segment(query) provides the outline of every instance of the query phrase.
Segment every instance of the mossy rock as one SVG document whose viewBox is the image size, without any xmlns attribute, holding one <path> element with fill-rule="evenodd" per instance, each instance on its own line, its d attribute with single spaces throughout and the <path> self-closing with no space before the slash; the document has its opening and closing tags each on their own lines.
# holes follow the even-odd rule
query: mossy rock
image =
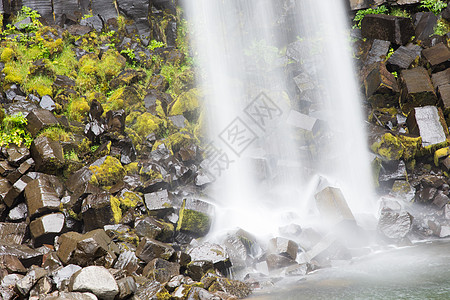
<svg viewBox="0 0 450 300">
<path fill-rule="evenodd" d="M 206 212 L 199 210 L 187 208 L 187 200 L 185 199 L 180 210 L 179 214 L 179 218 L 176 230 L 179 231 L 186 232 L 198 237 L 205 236 L 209 232 L 211 225 L 212 220 L 210 216 Z M 200 200 L 193 200 L 198 202 Z"/>
<path fill-rule="evenodd" d="M 15 51 L 11 48 L 7 47 L 5 48 L 4 48 L 0 56 L 0 60 L 5 63 L 12 61 L 16 56 Z"/>
<path fill-rule="evenodd" d="M 203 96 L 203 90 L 196 88 L 194 88 L 180 95 L 173 103 L 170 109 L 169 116 L 180 115 L 184 115 L 190 122 L 193 118 L 189 118 L 189 113 L 194 113 L 199 110 L 200 100 Z M 188 115 L 185 114 L 188 113 Z"/>
<path fill-rule="evenodd" d="M 422 151 L 422 139 L 419 137 L 410 137 L 401 135 L 397 136 L 390 133 L 385 134 L 371 145 L 371 150 L 375 153 L 379 155 L 386 160 L 398 160 L 402 158 L 406 160 L 414 159 L 413 158 L 422 154 L 421 149 Z"/>
<path fill-rule="evenodd" d="M 141 102 L 141 97 L 138 91 L 134 87 L 126 86 L 118 89 L 110 96 L 105 105 L 105 111 L 114 110 L 124 109 L 128 109 L 132 106 Z"/>
<path fill-rule="evenodd" d="M 126 65 L 126 60 L 120 53 L 115 50 L 110 49 L 105 53 L 103 54 L 100 61 L 99 68 L 103 73 L 107 81 L 118 75 L 123 69 Z"/>
<path fill-rule="evenodd" d="M 89 168 L 93 174 L 91 179 L 91 183 L 97 184 L 101 186 L 108 187 L 113 185 L 121 181 L 125 175 L 126 172 L 120 161 L 116 158 L 111 156 L 107 156 L 100 159 L 93 163 Z"/>
<path fill-rule="evenodd" d="M 165 144 L 168 149 L 172 152 L 172 154 L 176 153 L 180 148 L 190 146 L 188 145 L 195 144 L 195 139 L 192 138 L 189 134 L 181 132 L 177 132 L 175 133 L 170 135 L 166 138 L 158 141 L 153 145 L 152 150 L 153 151 L 157 149 L 159 145 L 164 144 Z"/>
<path fill-rule="evenodd" d="M 132 112 L 127 116 L 126 121 L 127 126 L 130 126 L 132 130 L 142 137 L 146 137 L 150 133 L 159 131 L 160 127 L 164 122 L 163 120 L 147 112 L 142 113 L 136 112 Z"/>
<path fill-rule="evenodd" d="M 129 86 L 143 80 L 147 77 L 147 74 L 143 71 L 131 69 L 125 69 L 123 71 L 110 81 L 109 85 L 110 85 L 111 89 L 116 89 L 123 86 Z"/>
</svg>

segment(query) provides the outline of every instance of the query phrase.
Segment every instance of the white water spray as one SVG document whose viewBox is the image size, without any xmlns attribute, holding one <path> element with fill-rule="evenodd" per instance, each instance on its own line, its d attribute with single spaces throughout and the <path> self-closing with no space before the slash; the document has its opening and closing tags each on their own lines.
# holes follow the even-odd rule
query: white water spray
<svg viewBox="0 0 450 300">
<path fill-rule="evenodd" d="M 207 149 L 208 169 L 215 179 L 210 195 L 219 207 L 215 227 L 216 231 L 239 227 L 256 234 L 275 234 L 279 226 L 293 222 L 304 224 L 310 221 L 314 207 L 312 199 L 317 191 L 319 173 L 342 189 L 354 213 L 372 211 L 372 191 L 369 162 L 359 100 L 346 36 L 345 13 L 341 1 L 328 0 L 323 1 L 231 0 L 184 0 L 184 6 L 191 24 L 195 50 L 198 55 L 201 85 L 205 92 L 206 120 L 210 143 Z M 286 47 L 278 44 L 280 30 L 276 30 L 282 10 L 301 22 L 290 28 L 290 34 L 318 47 L 308 55 L 307 60 L 294 64 L 294 73 L 307 72 L 317 84 L 317 97 L 313 99 L 310 114 L 321 118 L 328 123 L 332 142 L 327 144 L 326 149 L 311 149 L 308 133 L 296 131 L 286 122 L 292 110 L 297 110 L 296 101 L 289 97 L 287 80 L 293 80 L 284 73 L 288 64 L 293 63 L 279 50 Z M 320 152 L 320 157 L 311 158 L 311 151 Z"/>
</svg>

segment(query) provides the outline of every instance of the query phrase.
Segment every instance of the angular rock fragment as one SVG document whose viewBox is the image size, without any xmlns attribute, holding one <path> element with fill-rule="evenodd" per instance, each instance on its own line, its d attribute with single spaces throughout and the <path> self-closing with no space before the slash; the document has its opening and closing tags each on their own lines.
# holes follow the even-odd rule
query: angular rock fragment
<svg viewBox="0 0 450 300">
<path fill-rule="evenodd" d="M 6 255 L 10 255 L 18 258 L 25 268 L 29 268 L 32 265 L 41 265 L 42 263 L 43 253 L 40 252 L 25 245 L 12 245 L 9 243 L 4 243 L 0 241 L 0 256 Z"/>
<path fill-rule="evenodd" d="M 53 282 L 54 282 L 58 290 L 61 290 L 68 286 L 70 278 L 77 272 L 82 269 L 80 266 L 69 264 L 68 266 L 62 267 L 58 269 L 53 272 L 52 273 Z"/>
<path fill-rule="evenodd" d="M 384 60 L 389 50 L 390 45 L 390 41 L 376 39 L 372 42 L 372 46 L 371 49 L 368 54 L 368 56 L 365 62 L 365 64 L 369 65 L 374 63 L 376 62 L 380 62 Z"/>
<path fill-rule="evenodd" d="M 438 18 L 437 17 L 434 13 L 430 12 L 419 12 L 414 16 L 416 20 L 415 29 L 415 33 L 416 39 L 422 41 L 427 40 L 433 33 L 434 35 L 434 29 L 437 23 Z"/>
<path fill-rule="evenodd" d="M 422 145 L 423 147 L 435 145 L 446 142 L 446 131 L 447 133 L 445 122 L 443 119 L 442 115 L 435 106 L 427 106 L 423 107 L 418 107 L 414 108 L 408 116 L 407 122 L 408 128 L 410 133 L 422 137 Z"/>
<path fill-rule="evenodd" d="M 319 120 L 315 118 L 301 113 L 294 110 L 291 110 L 287 119 L 287 124 L 296 128 L 297 128 L 315 133 L 320 129 L 321 124 L 320 120 Z"/>
<path fill-rule="evenodd" d="M 436 206 L 440 209 L 444 208 L 445 205 L 449 203 L 450 203 L 450 198 L 445 194 L 441 191 L 438 191 L 434 198 L 433 203 Z"/>
<path fill-rule="evenodd" d="M 98 194 L 91 194 L 86 197 L 83 201 L 81 210 L 84 222 L 85 229 L 88 231 L 103 227 L 104 225 L 115 224 L 115 217 L 114 212 L 111 206 L 111 194 L 105 192 Z"/>
<path fill-rule="evenodd" d="M 132 274 L 139 269 L 138 259 L 134 251 L 123 251 L 119 256 L 114 266 L 114 268 L 126 271 L 130 276 Z"/>
<path fill-rule="evenodd" d="M 442 85 L 438 87 L 438 92 L 440 99 L 440 103 L 443 108 L 445 114 L 448 115 L 450 112 L 450 83 L 448 84 Z M 450 77 L 450 72 L 449 75 Z"/>
<path fill-rule="evenodd" d="M 204 243 L 200 245 L 191 249 L 187 252 L 191 257 L 191 261 L 211 261 L 216 269 L 220 271 L 226 271 L 227 268 L 231 267 L 231 262 L 229 258 L 229 254 L 225 248 L 218 244 Z"/>
<path fill-rule="evenodd" d="M 306 252 L 305 257 L 308 262 L 315 262 L 322 266 L 329 265 L 330 260 L 340 260 L 351 259 L 352 256 L 348 249 L 343 246 L 338 240 L 336 236 L 329 234 L 324 237 L 308 251 Z"/>
<path fill-rule="evenodd" d="M 361 29 L 363 38 L 376 39 L 383 40 L 392 42 L 394 44 L 401 45 L 405 45 L 411 38 L 414 34 L 414 28 L 410 18 L 399 17 L 387 15 L 377 14 L 369 14 L 364 17 L 361 23 Z"/>
<path fill-rule="evenodd" d="M 150 215 L 156 216 L 162 218 L 169 214 L 174 212 L 173 205 L 169 194 L 167 190 L 158 191 L 153 193 L 149 193 L 144 195 L 145 201 L 146 206 L 149 211 Z"/>
<path fill-rule="evenodd" d="M 408 69 L 411 64 L 415 61 L 422 51 L 420 46 L 414 45 L 413 44 L 406 46 L 400 46 L 391 56 L 387 61 L 387 66 L 388 70 L 398 72 L 403 69 Z"/>
<path fill-rule="evenodd" d="M 99 266 L 90 266 L 82 269 L 77 272 L 71 277 L 69 287 L 69 291 L 91 292 L 101 299 L 109 300 L 113 300 L 119 292 L 119 288 L 113 276 L 108 271 L 106 268 Z"/>
<path fill-rule="evenodd" d="M 149 280 L 143 284 L 139 285 L 139 286 L 134 296 L 138 299 L 156 299 L 164 297 L 166 298 L 170 298 L 170 296 L 167 290 L 166 290 L 162 284 L 156 281 Z"/>
<path fill-rule="evenodd" d="M 10 188 L 12 187 L 9 181 L 5 178 L 0 178 L 0 201 L 3 201 L 4 198 L 7 194 Z"/>
<path fill-rule="evenodd" d="M 26 175 L 24 175 L 18 180 L 13 184 L 7 192 L 3 199 L 3 202 L 9 207 L 10 207 L 14 206 L 17 202 L 18 198 L 25 189 L 27 185 L 32 179 Z"/>
<path fill-rule="evenodd" d="M 177 231 L 181 231 L 192 235 L 195 237 L 200 237 L 206 235 L 209 231 L 211 224 L 211 216 L 213 211 L 213 207 L 209 204 L 201 200 L 195 199 L 184 199 L 181 209 L 180 208 L 179 218 L 177 226 Z"/>
<path fill-rule="evenodd" d="M 14 184 L 18 179 L 27 173 L 30 169 L 34 167 L 34 160 L 31 158 L 30 158 L 25 161 L 21 163 L 19 167 L 14 170 L 7 175 L 7 179 L 8 179 L 10 183 Z"/>
<path fill-rule="evenodd" d="M 27 115 L 27 130 L 34 136 L 35 136 L 42 130 L 49 127 L 58 125 L 59 124 L 56 118 L 53 114 L 53 113 L 46 109 L 42 108 L 43 109 L 36 109 L 31 112 Z"/>
<path fill-rule="evenodd" d="M 42 217 L 38 218 L 30 223 L 30 231 L 34 239 L 39 239 L 39 243 L 44 242 L 49 244 L 53 244 L 53 240 L 56 235 L 62 232 L 65 223 L 65 219 L 64 214 L 60 213 L 55 213 L 53 214 L 49 214 Z"/>
<path fill-rule="evenodd" d="M 47 270 L 46 270 L 42 268 L 35 268 L 27 272 L 27 273 L 22 279 L 17 282 L 16 283 L 16 288 L 22 296 L 27 296 L 31 289 L 37 282 L 38 280 L 47 275 Z"/>
<path fill-rule="evenodd" d="M 37 215 L 41 215 L 46 213 L 58 211 L 60 208 L 61 201 L 53 185 L 49 181 L 44 178 L 37 178 L 28 183 L 25 189 L 25 196 L 28 208 L 28 214 L 31 218 Z"/>
<path fill-rule="evenodd" d="M 268 252 L 270 253 L 282 255 L 292 259 L 293 260 L 295 260 L 297 256 L 297 252 L 299 248 L 297 244 L 294 241 L 283 238 L 277 237 L 278 238 L 274 238 L 269 241 Z"/>
<path fill-rule="evenodd" d="M 288 257 L 278 254 L 271 254 L 267 255 L 266 260 L 267 266 L 269 271 L 271 271 L 283 268 L 297 264 L 296 263 L 296 261 Z"/>
<path fill-rule="evenodd" d="M 117 279 L 118 288 L 119 286 L 119 291 L 118 298 L 121 299 L 125 299 L 133 295 L 137 290 L 137 286 L 135 281 L 133 277 L 129 276 L 126 277 L 118 280 Z"/>
<path fill-rule="evenodd" d="M 136 250 L 136 256 L 142 260 L 147 263 L 156 258 L 162 258 L 167 260 L 176 252 L 170 245 L 148 238 L 143 238 L 140 242 L 138 247 Z"/>
<path fill-rule="evenodd" d="M 374 107 L 393 107 L 398 105 L 399 101 L 399 96 L 400 90 L 396 79 L 393 74 L 388 71 L 383 63 L 376 63 L 367 67 L 364 72 L 365 76 L 363 76 L 364 80 L 365 93 L 373 108 Z"/>
<path fill-rule="evenodd" d="M 35 162 L 35 167 L 36 171 L 37 171 L 49 174 L 56 174 L 64 165 L 63 149 L 60 143 L 49 138 L 44 136 L 38 136 L 33 142 L 30 148 L 31 154 Z"/>
<path fill-rule="evenodd" d="M 402 108 L 404 112 L 409 112 L 412 108 L 421 106 L 432 105 L 436 105 L 438 101 L 435 91 L 428 74 L 426 70 L 421 67 L 401 71 L 402 91 Z"/>
<path fill-rule="evenodd" d="M 443 43 L 438 43 L 438 44 L 434 46 L 427 49 L 424 49 L 422 52 L 423 55 L 432 66 L 435 66 L 445 62 L 448 62 L 450 59 L 450 49 Z"/>
<path fill-rule="evenodd" d="M 165 283 L 169 281 L 172 276 L 180 275 L 180 264 L 171 262 L 159 258 L 155 258 L 147 264 L 143 270 L 142 275 L 161 283 Z"/>
<path fill-rule="evenodd" d="M 27 225 L 28 224 L 22 223 L 0 223 L 0 243 L 7 243 L 13 245 L 20 245 L 22 242 L 26 233 Z"/>
<path fill-rule="evenodd" d="M 450 68 L 447 68 L 446 70 L 432 74 L 432 78 L 433 86 L 437 89 L 441 86 L 445 85 L 450 84 Z"/>
<path fill-rule="evenodd" d="M 214 268 L 213 264 L 211 261 L 207 260 L 202 260 L 198 261 L 191 261 L 187 266 L 187 275 L 196 281 L 200 281 L 204 274 L 208 271 Z"/>
<path fill-rule="evenodd" d="M 353 215 L 340 189 L 331 187 L 327 187 L 320 192 L 315 195 L 316 203 L 318 209 L 320 213 L 325 220 L 331 224 L 337 224 L 343 221 L 347 221 L 354 222 L 355 220 Z"/>
</svg>

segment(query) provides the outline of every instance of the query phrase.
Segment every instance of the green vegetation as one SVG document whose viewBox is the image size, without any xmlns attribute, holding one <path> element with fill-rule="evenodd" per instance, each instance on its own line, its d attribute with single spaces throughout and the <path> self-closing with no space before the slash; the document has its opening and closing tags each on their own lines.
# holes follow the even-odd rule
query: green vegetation
<svg viewBox="0 0 450 300">
<path fill-rule="evenodd" d="M 450 32 L 450 23 L 446 21 L 441 17 L 442 18 L 439 18 L 435 27 L 434 28 L 434 34 L 437 35 L 442 36 Z"/>
<path fill-rule="evenodd" d="M 0 114 L 2 117 L 0 129 L 0 146 L 7 146 L 10 144 L 15 144 L 18 146 L 24 146 L 28 147 L 31 145 L 32 139 L 31 135 L 26 129 L 27 120 L 22 113 L 17 113 L 6 117 L 2 109 Z"/>
<path fill-rule="evenodd" d="M 352 27 L 355 28 L 361 28 L 361 23 L 365 15 L 372 14 L 387 14 L 389 10 L 388 9 L 385 5 L 383 5 L 376 8 L 370 8 L 362 10 L 359 10 L 356 14 L 353 20 L 356 24 Z"/>
<path fill-rule="evenodd" d="M 420 6 L 422 8 L 424 8 L 432 12 L 436 15 L 438 15 L 443 9 L 447 7 L 447 3 L 441 0 L 422 0 Z"/>
</svg>

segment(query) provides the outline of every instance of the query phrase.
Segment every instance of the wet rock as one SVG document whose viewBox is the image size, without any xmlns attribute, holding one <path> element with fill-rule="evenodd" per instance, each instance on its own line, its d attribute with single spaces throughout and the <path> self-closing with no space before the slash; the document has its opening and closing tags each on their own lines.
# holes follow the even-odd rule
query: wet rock
<svg viewBox="0 0 450 300">
<path fill-rule="evenodd" d="M 140 81 L 145 79 L 147 74 L 143 71 L 139 71 L 132 69 L 125 69 L 120 73 L 113 79 L 111 80 L 109 84 L 111 88 L 112 89 L 116 89 L 123 86 L 129 86 Z"/>
<path fill-rule="evenodd" d="M 443 108 L 445 113 L 448 114 L 450 111 L 450 83 L 448 84 L 442 85 L 438 87 L 438 93 L 440 97 L 440 104 L 441 104 Z M 450 79 L 450 72 L 448 72 L 449 77 Z"/>
<path fill-rule="evenodd" d="M 108 127 L 108 131 L 111 132 L 115 132 L 124 133 L 125 125 L 125 119 L 126 115 L 124 110 L 118 110 L 116 111 L 108 111 L 106 114 L 106 123 Z"/>
<path fill-rule="evenodd" d="M 10 255 L 1 255 L 0 258 L 0 269 L 5 270 L 10 273 L 26 273 L 27 270 L 25 268 L 18 258 L 14 256 Z"/>
<path fill-rule="evenodd" d="M 441 64 L 450 60 L 450 49 L 443 43 L 438 43 L 438 44 L 432 47 L 423 50 L 422 53 L 423 55 L 432 66 L 435 66 Z"/>
<path fill-rule="evenodd" d="M 422 50 L 420 46 L 412 44 L 408 44 L 407 46 L 400 46 L 391 56 L 387 61 L 387 66 L 388 70 L 398 72 L 403 69 L 408 69 L 411 64 L 415 61 L 420 54 Z"/>
<path fill-rule="evenodd" d="M 221 291 L 238 298 L 241 299 L 247 297 L 251 294 L 251 290 L 249 286 L 243 282 L 238 281 L 225 278 L 221 278 L 219 277 L 209 288 L 208 290 L 213 293 Z"/>
<path fill-rule="evenodd" d="M 156 258 L 160 258 L 168 260 L 176 251 L 169 245 L 150 238 L 143 238 L 140 242 L 138 247 L 136 250 L 136 256 L 145 262 L 148 263 Z"/>
<path fill-rule="evenodd" d="M 298 246 L 294 241 L 283 238 L 277 237 L 278 238 L 274 238 L 269 241 L 268 250 L 269 253 L 282 255 L 294 260 L 296 259 L 298 250 L 299 248 Z"/>
<path fill-rule="evenodd" d="M 415 196 L 415 189 L 410 185 L 408 181 L 404 180 L 395 180 L 393 184 L 390 194 L 395 197 L 395 198 L 405 200 L 403 201 L 409 202 L 413 200 Z"/>
<path fill-rule="evenodd" d="M 15 169 L 5 160 L 1 160 L 0 163 L 0 175 L 4 177 L 5 177 Z M 0 180 L 4 180 L 2 177 Z M 4 190 L 3 188 L 2 190 Z"/>
<path fill-rule="evenodd" d="M 56 75 L 55 79 L 53 83 L 53 86 L 58 89 L 66 89 L 75 87 L 76 83 L 75 80 L 72 79 L 67 76 L 63 75 Z"/>
<path fill-rule="evenodd" d="M 381 214 L 378 225 L 378 231 L 385 237 L 391 240 L 400 241 L 405 238 L 410 231 L 411 231 L 413 218 L 408 212 L 401 212 L 383 211 Z"/>
<path fill-rule="evenodd" d="M 53 185 L 49 181 L 44 178 L 38 178 L 29 182 L 25 188 L 25 198 L 27 203 L 28 209 L 28 215 L 31 217 L 47 213 L 59 211 L 61 202 L 59 197 Z"/>
<path fill-rule="evenodd" d="M 96 15 L 97 16 L 87 17 L 89 18 L 84 18 L 80 21 L 80 25 L 84 26 L 88 26 L 94 28 L 97 32 L 101 32 L 103 28 L 103 23 L 100 17 Z"/>
<path fill-rule="evenodd" d="M 177 263 L 173 263 L 159 258 L 155 258 L 147 264 L 143 270 L 142 275 L 159 282 L 162 283 L 168 282 L 172 276 L 180 275 L 180 265 Z"/>
<path fill-rule="evenodd" d="M 366 95 L 370 102 L 373 107 L 392 107 L 398 105 L 398 98 L 400 90 L 398 86 L 397 81 L 393 74 L 388 71 L 384 63 L 376 63 L 367 67 L 364 73 L 368 75 L 363 76 L 365 91 Z"/>
<path fill-rule="evenodd" d="M 318 209 L 323 218 L 332 224 L 337 224 L 343 221 L 347 221 L 354 222 L 355 220 L 353 215 L 347 204 L 347 203 L 340 189 L 331 187 L 327 187 L 320 192 L 315 195 L 316 203 Z"/>
<path fill-rule="evenodd" d="M 191 257 L 191 261 L 211 261 L 216 269 L 222 272 L 231 267 L 231 263 L 228 252 L 225 248 L 218 244 L 204 243 L 200 245 L 191 249 L 187 252 Z"/>
<path fill-rule="evenodd" d="M 47 275 L 47 271 L 45 269 L 41 268 L 35 268 L 31 270 L 22 278 L 22 279 L 17 282 L 16 283 L 16 288 L 22 296 L 27 296 L 30 291 L 32 287 L 36 284 L 38 280 Z"/>
<path fill-rule="evenodd" d="M 3 201 L 8 192 L 11 188 L 12 187 L 9 181 L 5 178 L 0 178 L 0 201 Z"/>
<path fill-rule="evenodd" d="M 6 243 L 14 245 L 20 245 L 22 242 L 26 233 L 27 228 L 27 224 L 23 223 L 0 223 L 0 243 Z"/>
<path fill-rule="evenodd" d="M 287 124 L 296 128 L 304 130 L 315 133 L 320 129 L 321 124 L 320 120 L 317 119 L 294 110 L 291 110 L 287 119 Z"/>
<path fill-rule="evenodd" d="M 144 218 L 140 218 L 135 221 L 135 231 L 138 236 L 142 238 L 142 237 L 146 237 L 150 238 L 155 239 L 159 236 L 160 236 L 164 229 L 164 228 L 161 223 L 155 220 L 154 218 L 148 216 Z"/>
<path fill-rule="evenodd" d="M 438 100 L 434 90 L 433 86 L 426 70 L 421 67 L 401 71 L 402 91 L 402 95 L 403 111 L 408 112 L 414 107 L 421 106 L 432 105 L 436 105 Z"/>
<path fill-rule="evenodd" d="M 139 266 L 138 261 L 139 261 L 135 253 L 135 252 L 126 250 L 128 251 L 123 251 L 119 256 L 114 266 L 115 269 L 118 269 L 123 270 L 127 272 L 127 274 L 131 275 L 138 270 Z"/>
<path fill-rule="evenodd" d="M 169 261 L 178 263 L 181 266 L 184 270 L 191 261 L 191 259 L 190 255 L 182 251 L 178 251 L 174 253 L 169 260 Z"/>
<path fill-rule="evenodd" d="M 445 121 L 443 120 L 442 113 L 434 106 L 426 106 L 424 107 L 418 107 L 414 108 L 408 116 L 407 122 L 408 128 L 410 133 L 422 137 L 422 145 L 423 147 L 440 144 L 446 141 Z"/>
<path fill-rule="evenodd" d="M 49 276 L 45 276 L 40 279 L 37 282 L 31 289 L 29 294 L 31 300 L 31 297 L 39 297 L 39 295 L 42 295 L 47 294 L 51 292 L 53 288 L 52 282 Z"/>
<path fill-rule="evenodd" d="M 89 140 L 94 142 L 98 142 L 100 137 L 106 130 L 106 128 L 104 124 L 97 120 L 90 121 L 92 122 L 87 123 L 84 130 L 84 134 L 87 136 Z"/>
<path fill-rule="evenodd" d="M 150 280 L 140 285 L 137 290 L 134 296 L 138 299 L 142 299 L 157 300 L 162 298 L 163 297 L 169 298 L 170 296 L 165 288 L 159 282 Z"/>
<path fill-rule="evenodd" d="M 288 257 L 278 254 L 271 254 L 267 255 L 266 260 L 267 266 L 269 271 L 271 271 L 283 268 L 294 265 L 296 264 L 295 260 L 292 259 Z"/>
<path fill-rule="evenodd" d="M 441 191 L 438 191 L 434 198 L 433 203 L 436 206 L 440 209 L 444 208 L 445 205 L 450 202 L 450 198 L 445 194 Z"/>
<path fill-rule="evenodd" d="M 27 118 L 27 130 L 34 136 L 36 136 L 38 132 L 46 128 L 58 125 L 59 124 L 55 116 L 48 110 L 43 108 L 41 109 L 35 109 L 28 114 L 26 118 Z"/>
<path fill-rule="evenodd" d="M 157 192 L 145 194 L 144 197 L 146 206 L 149 211 L 150 215 L 156 216 L 162 218 L 169 214 L 174 212 L 174 208 L 169 194 L 167 190 L 163 190 Z"/>
<path fill-rule="evenodd" d="M 169 87 L 168 82 L 164 76 L 160 74 L 156 74 L 158 75 L 153 75 L 150 79 L 147 89 L 155 89 L 160 91 L 163 92 Z"/>
<path fill-rule="evenodd" d="M 209 204 L 201 200 L 195 199 L 184 199 L 182 206 L 180 210 L 178 223 L 177 226 L 177 231 L 181 231 L 193 235 L 194 237 L 198 237 L 206 235 L 209 231 L 211 224 L 211 216 L 213 211 L 213 207 Z"/>
<path fill-rule="evenodd" d="M 25 189 L 27 185 L 32 179 L 26 175 L 25 175 L 20 178 L 20 179 L 16 181 L 8 191 L 5 196 L 4 195 L 3 202 L 9 207 L 11 207 L 15 205 L 19 197 Z"/>
<path fill-rule="evenodd" d="M 361 31 L 364 38 L 372 39 L 376 39 L 388 41 L 398 45 L 405 45 L 411 38 L 414 34 L 414 28 L 410 18 L 406 18 L 387 15 L 377 14 L 371 14 L 364 17 L 361 23 Z"/>
<path fill-rule="evenodd" d="M 288 267 L 284 270 L 284 274 L 287 276 L 303 276 L 307 274 L 308 270 L 308 264 L 304 263 L 305 264 L 298 264 L 292 265 Z"/>
<path fill-rule="evenodd" d="M 173 116 L 169 116 L 168 118 L 173 124 L 175 126 L 179 128 L 185 128 L 186 126 L 186 118 L 182 115 L 177 115 Z"/>
<path fill-rule="evenodd" d="M 365 64 L 369 65 L 374 63 L 376 62 L 380 62 L 384 60 L 389 50 L 390 44 L 392 44 L 388 41 L 384 40 L 375 39 L 372 43 L 371 49 L 368 54 Z"/>
<path fill-rule="evenodd" d="M 25 268 L 29 268 L 32 265 L 41 265 L 42 263 L 43 253 L 40 252 L 25 245 L 12 245 L 8 243 L 4 243 L 0 241 L 0 256 L 9 255 L 17 257 L 24 266 Z"/>
<path fill-rule="evenodd" d="M 416 193 L 416 197 L 419 202 L 427 203 L 431 202 L 436 194 L 437 190 L 436 188 L 430 187 L 427 187 L 423 188 L 419 191 Z"/>
<path fill-rule="evenodd" d="M 119 288 L 114 278 L 108 271 L 106 268 L 98 266 L 90 266 L 80 270 L 73 275 L 70 280 L 69 291 L 91 292 L 101 299 L 109 300 L 113 300 L 115 296 L 119 293 Z"/>
<path fill-rule="evenodd" d="M 43 242 L 50 244 L 53 244 L 53 240 L 56 235 L 62 232 L 65 223 L 65 219 L 64 214 L 60 213 L 56 213 L 54 214 L 49 214 L 42 217 L 38 218 L 30 223 L 30 231 L 32 236 L 37 242 L 39 245 Z"/>
<path fill-rule="evenodd" d="M 28 149 L 25 147 L 19 147 L 15 145 L 11 145 L 6 149 L 7 155 L 7 160 L 10 166 L 17 167 L 25 161 L 30 157 L 30 153 Z"/>
<path fill-rule="evenodd" d="M 68 286 L 71 276 L 83 268 L 79 267 L 81 266 L 70 264 L 66 266 L 58 269 L 53 272 L 52 273 L 53 282 L 54 282 L 58 290 L 63 290 Z"/>
<path fill-rule="evenodd" d="M 200 281 L 204 274 L 205 274 L 210 270 L 214 268 L 212 261 L 206 260 L 202 260 L 198 261 L 191 261 L 187 266 L 187 275 L 196 281 Z"/>
<path fill-rule="evenodd" d="M 31 158 L 30 158 L 25 161 L 21 163 L 19 167 L 8 174 L 7 178 L 9 182 L 14 183 L 20 178 L 24 175 L 31 169 L 34 167 L 34 160 Z"/>
<path fill-rule="evenodd" d="M 135 281 L 133 277 L 129 276 L 124 278 L 117 280 L 117 284 L 119 288 L 119 292 L 118 297 L 120 299 L 125 299 L 133 295 L 137 290 L 137 286 Z"/>
<path fill-rule="evenodd" d="M 438 18 L 437 17 L 434 13 L 430 12 L 419 12 L 413 17 L 416 19 L 415 30 L 415 35 L 417 40 L 422 40 L 420 41 L 427 40 L 433 33 L 434 35 L 434 27 L 436 26 Z"/>
<path fill-rule="evenodd" d="M 41 108 L 42 108 L 51 112 L 52 112 L 56 109 L 56 105 L 52 98 L 48 95 L 44 95 L 41 100 L 39 104 Z"/>
<path fill-rule="evenodd" d="M 86 197 L 83 201 L 81 210 L 84 222 L 84 226 L 87 231 L 93 230 L 94 229 L 101 228 L 105 225 L 114 224 L 115 222 L 114 212 L 111 206 L 111 196 L 108 192 L 104 192 L 99 194 L 91 194 Z"/>
<path fill-rule="evenodd" d="M 328 266 L 331 260 L 347 260 L 352 258 L 352 256 L 348 249 L 341 244 L 338 239 L 335 235 L 328 234 L 324 237 L 308 251 L 306 252 L 304 257 L 306 258 L 307 262 L 317 264 L 320 266 Z"/>
<path fill-rule="evenodd" d="M 49 174 L 57 174 L 64 165 L 63 149 L 60 143 L 52 140 L 47 137 L 43 136 L 38 136 L 33 142 L 30 148 L 31 155 L 35 162 L 35 167 L 36 171 L 37 171 Z"/>
</svg>

